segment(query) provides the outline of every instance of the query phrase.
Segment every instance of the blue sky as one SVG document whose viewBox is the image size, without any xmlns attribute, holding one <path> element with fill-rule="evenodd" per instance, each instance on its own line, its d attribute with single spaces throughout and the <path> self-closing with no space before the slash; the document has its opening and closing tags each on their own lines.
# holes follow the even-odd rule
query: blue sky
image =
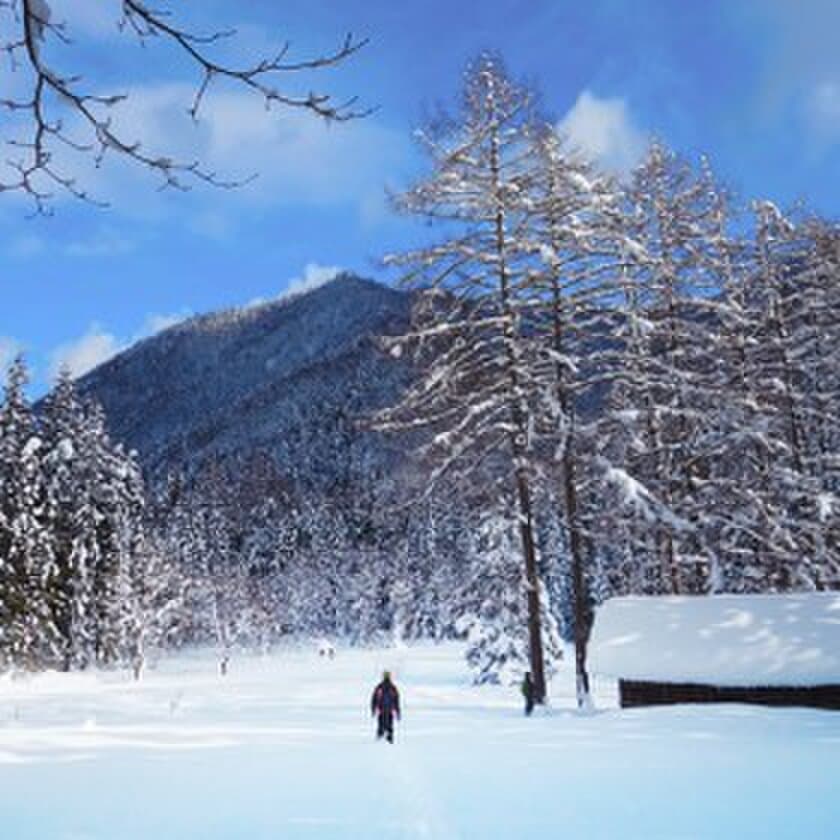
<svg viewBox="0 0 840 840">
<path fill-rule="evenodd" d="M 239 27 L 241 36 L 232 49 L 244 55 L 267 51 L 288 37 L 300 54 L 330 48 L 350 30 L 372 43 L 348 64 L 306 80 L 313 87 L 358 96 L 378 111 L 363 121 L 325 128 L 302 113 L 265 113 L 259 102 L 232 87 L 217 87 L 197 127 L 183 117 L 196 76 L 163 43 L 140 51 L 113 27 L 117 0 L 52 0 L 56 15 L 65 17 L 76 40 L 72 65 L 102 90 L 132 92 L 131 104 L 120 116 L 153 148 L 195 153 L 231 177 L 260 172 L 258 180 L 235 193 L 198 187 L 189 194 L 159 193 L 152 177 L 114 165 L 90 174 L 92 188 L 114 206 L 105 211 L 60 200 L 52 218 L 27 219 L 27 206 L 13 196 L 0 194 L 0 361 L 22 348 L 33 366 L 36 392 L 43 389 L 61 360 L 80 370 L 184 315 L 276 296 L 290 285 L 316 281 L 340 267 L 379 277 L 378 258 L 423 232 L 389 214 L 384 198 L 386 186 L 397 188 L 422 170 L 410 134 L 427 113 L 456 94 L 464 64 L 482 48 L 500 49 L 514 75 L 532 80 L 542 88 L 545 105 L 578 141 L 612 166 L 628 168 L 654 133 L 685 154 L 708 153 L 720 176 L 743 197 L 767 197 L 784 206 L 803 198 L 825 215 L 840 216 L 840 53 L 834 41 L 840 28 L 840 3 L 832 0 L 487 0 L 480 4 L 466 0 L 252 0 L 246 4 L 215 0 L 177 4 L 206 28 Z M 7 84 L 9 70 L 4 62 L 0 84 Z"/>
</svg>

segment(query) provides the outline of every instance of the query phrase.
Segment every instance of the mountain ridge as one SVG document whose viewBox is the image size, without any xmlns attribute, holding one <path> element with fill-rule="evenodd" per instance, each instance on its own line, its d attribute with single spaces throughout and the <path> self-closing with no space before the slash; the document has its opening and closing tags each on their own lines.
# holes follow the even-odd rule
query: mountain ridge
<svg viewBox="0 0 840 840">
<path fill-rule="evenodd" d="M 132 346 L 78 380 L 80 393 L 96 398 L 104 407 L 111 436 L 136 452 L 147 474 L 154 477 L 176 468 L 189 468 L 213 456 L 247 455 L 258 450 L 269 451 L 282 464 L 297 469 L 295 458 L 312 459 L 301 447 L 328 443 L 320 439 L 338 433 L 361 438 L 387 460 L 387 442 L 354 428 L 353 419 L 393 401 L 407 380 L 408 366 L 384 353 L 376 340 L 379 335 L 399 333 L 409 322 L 410 294 L 346 272 L 317 288 L 254 306 L 200 314 L 172 326 Z"/>
</svg>

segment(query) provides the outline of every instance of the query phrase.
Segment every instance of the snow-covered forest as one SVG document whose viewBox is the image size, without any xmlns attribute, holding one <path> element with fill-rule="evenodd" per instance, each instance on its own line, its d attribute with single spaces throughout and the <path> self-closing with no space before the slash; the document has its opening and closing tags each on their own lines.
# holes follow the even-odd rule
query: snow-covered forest
<svg viewBox="0 0 840 840">
<path fill-rule="evenodd" d="M 840 586 L 838 343 L 840 336 L 840 229 L 802 210 L 789 215 L 761 200 L 742 208 L 716 179 L 708 161 L 689 162 L 656 141 L 627 181 L 606 175 L 580 156 L 536 110 L 534 93 L 512 81 L 498 58 L 484 55 L 467 72 L 459 111 L 419 134 L 429 160 L 429 174 L 396 200 L 398 209 L 433 223 L 440 233 L 428 246 L 392 257 L 421 295 L 412 332 L 390 343 L 395 352 L 413 351 L 421 375 L 381 423 L 385 428 L 431 427 L 427 453 L 435 465 L 430 481 L 449 472 L 499 492 L 519 526 L 529 615 L 531 668 L 540 676 L 540 565 L 563 566 L 564 608 L 572 617 L 581 701 L 587 692 L 585 650 L 593 602 L 615 594 L 786 591 Z M 537 559 L 540 526 L 556 529 L 561 547 L 557 555 Z"/>
<path fill-rule="evenodd" d="M 538 658 L 549 668 L 561 655 L 562 639 L 576 642 L 579 692 L 587 694 L 585 651 L 593 605 L 614 594 L 816 591 L 840 586 L 840 229 L 801 208 L 786 214 L 768 202 L 740 203 L 718 182 L 708 161 L 687 161 L 658 141 L 627 178 L 601 171 L 573 148 L 537 110 L 534 92 L 511 81 L 497 57 L 484 56 L 467 72 L 460 107 L 419 134 L 428 159 L 427 174 L 395 201 L 398 211 L 432 222 L 432 243 L 388 259 L 411 291 L 412 323 L 380 340 L 381 351 L 410 372 L 384 405 L 349 412 L 324 459 L 330 462 L 329 482 L 288 462 L 270 447 L 214 453 L 142 479 L 138 459 L 110 441 L 103 412 L 66 377 L 35 411 L 26 402 L 21 360 L 10 371 L 0 421 L 0 651 L 4 667 L 41 669 L 124 663 L 141 673 L 147 649 L 195 643 L 266 648 L 284 637 L 327 635 L 353 641 L 463 638 L 478 680 L 512 679 Z M 413 456 L 397 467 L 352 437 L 358 428 Z"/>
<path fill-rule="evenodd" d="M 144 665 L 147 644 L 165 644 L 182 596 L 177 569 L 169 563 L 144 525 L 144 487 L 139 467 L 133 457 L 109 440 L 102 412 L 95 403 L 81 403 L 69 376 L 64 373 L 37 417 L 25 399 L 26 368 L 20 357 L 10 366 L 0 417 L 0 660 L 3 668 L 80 670 L 89 666 L 130 663 L 138 676 Z"/>
</svg>

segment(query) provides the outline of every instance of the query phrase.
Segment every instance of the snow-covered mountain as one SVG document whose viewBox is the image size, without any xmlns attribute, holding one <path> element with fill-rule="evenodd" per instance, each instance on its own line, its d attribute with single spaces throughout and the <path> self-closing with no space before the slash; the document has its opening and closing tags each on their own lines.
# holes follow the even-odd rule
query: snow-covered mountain
<svg viewBox="0 0 840 840">
<path fill-rule="evenodd" d="M 147 518 L 168 565 L 192 581 L 181 630 L 186 640 L 252 644 L 290 634 L 369 639 L 383 632 L 398 632 L 407 637 L 452 635 L 455 619 L 464 610 L 452 601 L 468 571 L 473 529 L 465 523 L 470 509 L 440 486 L 432 498 L 421 498 L 426 467 L 412 456 L 417 440 L 375 432 L 366 419 L 397 400 L 414 375 L 411 361 L 385 352 L 380 337 L 405 331 L 410 316 L 411 296 L 347 273 L 308 293 L 252 307 L 199 316 L 143 341 L 90 373 L 78 383 L 79 390 L 102 404 L 112 439 L 136 450 L 147 479 Z"/>
<path fill-rule="evenodd" d="M 392 399 L 405 381 L 407 367 L 381 351 L 375 337 L 400 331 L 408 320 L 410 301 L 407 294 L 346 273 L 332 281 L 309 292 L 264 304 L 194 317 L 141 342 L 91 372 L 78 384 L 81 392 L 95 397 L 104 407 L 113 438 L 136 450 L 148 475 L 155 477 L 179 466 L 193 468 L 211 456 L 248 456 L 257 451 L 271 454 L 278 463 L 306 483 L 329 481 L 338 460 L 363 439 L 367 460 L 388 460 L 387 441 L 359 430 L 358 419 Z"/>
</svg>

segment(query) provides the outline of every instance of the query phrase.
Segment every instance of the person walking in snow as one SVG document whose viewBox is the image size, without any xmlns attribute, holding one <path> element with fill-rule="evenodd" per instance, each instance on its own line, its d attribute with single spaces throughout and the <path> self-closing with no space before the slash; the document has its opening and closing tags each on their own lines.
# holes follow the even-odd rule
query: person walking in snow
<svg viewBox="0 0 840 840">
<path fill-rule="evenodd" d="M 521 685 L 521 691 L 525 701 L 525 715 L 530 716 L 533 710 L 535 703 L 535 691 L 530 672 L 526 672 Z"/>
<path fill-rule="evenodd" d="M 374 690 L 371 701 L 371 715 L 377 717 L 377 738 L 381 739 L 384 735 L 389 743 L 393 743 L 394 735 L 394 718 L 400 719 L 400 705 L 399 692 L 392 681 L 389 671 L 384 671 L 382 680 Z"/>
</svg>

